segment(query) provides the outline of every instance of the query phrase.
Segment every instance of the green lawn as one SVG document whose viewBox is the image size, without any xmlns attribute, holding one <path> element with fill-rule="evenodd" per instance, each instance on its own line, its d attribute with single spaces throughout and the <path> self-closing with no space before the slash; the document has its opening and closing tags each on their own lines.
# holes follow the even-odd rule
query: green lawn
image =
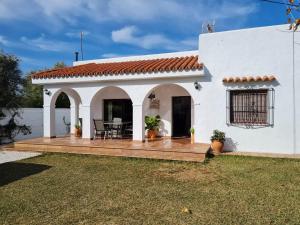
<svg viewBox="0 0 300 225">
<path fill-rule="evenodd" d="M 226 156 L 216 157 L 203 164 L 152 160 L 120 158 L 65 154 L 47 154 L 34 158 L 0 165 L 0 224 L 117 224 L 121 225 L 148 224 L 170 225 L 185 224 L 300 224 L 300 160 Z M 184 207 L 190 209 L 191 213 L 181 212 Z"/>
</svg>

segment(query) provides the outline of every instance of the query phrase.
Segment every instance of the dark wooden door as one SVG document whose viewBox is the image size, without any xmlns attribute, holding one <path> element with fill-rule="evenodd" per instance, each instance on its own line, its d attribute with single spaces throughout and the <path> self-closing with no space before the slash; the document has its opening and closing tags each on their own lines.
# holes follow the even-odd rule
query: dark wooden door
<svg viewBox="0 0 300 225">
<path fill-rule="evenodd" d="M 177 97 L 172 97 L 172 137 L 186 137 L 190 136 L 191 120 L 191 97 L 189 96 L 175 96 Z"/>
</svg>

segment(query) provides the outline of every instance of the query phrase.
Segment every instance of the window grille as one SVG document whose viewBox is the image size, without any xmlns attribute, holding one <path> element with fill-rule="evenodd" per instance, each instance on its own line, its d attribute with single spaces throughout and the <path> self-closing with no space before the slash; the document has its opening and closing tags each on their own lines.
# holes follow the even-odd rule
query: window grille
<svg viewBox="0 0 300 225">
<path fill-rule="evenodd" d="M 244 90 L 227 90 L 227 101 L 226 105 L 227 109 L 227 124 L 235 125 L 256 126 L 272 126 L 274 122 L 274 89 L 246 89 Z"/>
</svg>

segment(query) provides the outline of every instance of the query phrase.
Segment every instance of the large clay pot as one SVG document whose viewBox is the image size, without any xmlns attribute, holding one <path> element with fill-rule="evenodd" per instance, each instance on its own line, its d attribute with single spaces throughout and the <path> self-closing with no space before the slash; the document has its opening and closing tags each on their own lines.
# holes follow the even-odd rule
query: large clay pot
<svg viewBox="0 0 300 225">
<path fill-rule="evenodd" d="M 81 137 L 81 128 L 75 128 L 75 137 Z"/>
<path fill-rule="evenodd" d="M 194 144 L 195 142 L 194 134 L 192 132 L 191 137 L 191 144 Z"/>
<path fill-rule="evenodd" d="M 147 132 L 148 138 L 152 140 L 156 138 L 156 131 L 154 130 L 148 130 L 148 134 Z"/>
<path fill-rule="evenodd" d="M 211 146 L 212 149 L 214 154 L 218 155 L 219 154 L 223 152 L 224 143 L 221 142 L 216 140 L 213 140 Z"/>
</svg>

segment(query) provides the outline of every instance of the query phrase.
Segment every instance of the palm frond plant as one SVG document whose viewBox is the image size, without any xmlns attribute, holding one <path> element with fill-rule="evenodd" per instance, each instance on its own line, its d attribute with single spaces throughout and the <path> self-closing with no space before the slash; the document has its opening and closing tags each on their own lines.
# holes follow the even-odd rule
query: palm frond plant
<svg viewBox="0 0 300 225">
<path fill-rule="evenodd" d="M 145 116 L 145 126 L 146 124 L 145 129 L 146 129 L 148 134 L 148 138 L 153 139 L 156 137 L 157 132 L 159 128 L 160 122 L 161 120 L 159 115 L 155 115 L 157 116 Z"/>
</svg>

